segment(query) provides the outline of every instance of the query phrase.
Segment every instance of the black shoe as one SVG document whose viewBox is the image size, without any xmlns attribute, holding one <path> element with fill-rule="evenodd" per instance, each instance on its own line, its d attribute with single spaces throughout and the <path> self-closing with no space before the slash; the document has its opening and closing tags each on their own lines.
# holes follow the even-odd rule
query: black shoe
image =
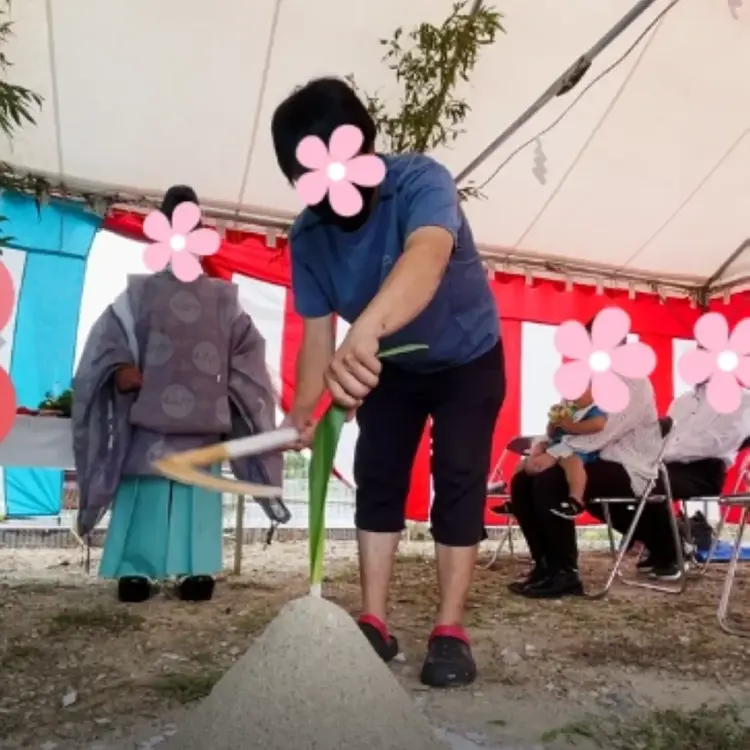
<svg viewBox="0 0 750 750">
<path fill-rule="evenodd" d="M 547 566 L 543 564 L 535 564 L 525 579 L 513 582 L 508 585 L 509 591 L 514 594 L 520 595 L 526 587 L 541 582 L 549 576 L 549 570 Z"/>
<path fill-rule="evenodd" d="M 583 595 L 583 587 L 577 571 L 567 570 L 553 572 L 540 582 L 526 587 L 522 590 L 521 594 L 527 598 L 540 599 L 556 599 L 568 596 L 579 596 Z"/>
<path fill-rule="evenodd" d="M 463 687 L 469 685 L 475 681 L 477 674 L 476 665 L 471 652 L 470 646 L 462 639 L 448 635 L 433 635 L 429 640 L 426 658 L 421 671 L 420 680 L 426 686 L 438 688 Z"/>
<path fill-rule="evenodd" d="M 684 571 L 680 571 L 679 566 L 675 563 L 671 563 L 669 564 L 658 564 L 654 566 L 650 573 L 649 577 L 655 580 L 666 581 L 677 581 L 684 575 Z"/>
<path fill-rule="evenodd" d="M 213 595 L 215 586 L 215 580 L 210 576 L 202 575 L 200 576 L 190 576 L 183 579 L 177 584 L 177 593 L 179 598 L 184 601 L 197 602 L 210 601 Z"/>
<path fill-rule="evenodd" d="M 118 581 L 118 589 L 117 593 L 119 601 L 126 603 L 140 603 L 146 601 L 152 597 L 153 590 L 149 580 L 147 578 L 138 576 L 121 577 Z"/>
<path fill-rule="evenodd" d="M 575 498 L 570 497 L 567 501 L 562 502 L 559 509 L 550 509 L 551 513 L 567 520 L 575 521 L 579 517 L 585 513 L 586 509 L 584 505 Z"/>
<path fill-rule="evenodd" d="M 639 573 L 649 573 L 655 568 L 655 563 L 653 557 L 651 553 L 650 553 L 636 564 L 636 568 Z"/>
<path fill-rule="evenodd" d="M 505 501 L 507 502 L 501 504 L 490 507 L 491 512 L 498 515 L 513 515 L 512 505 L 511 505 L 510 501 Z"/>
<path fill-rule="evenodd" d="M 397 639 L 391 635 L 384 637 L 381 629 L 370 622 L 366 618 L 358 620 L 358 624 L 361 631 L 380 658 L 386 663 L 390 662 L 399 654 L 399 645 Z"/>
</svg>

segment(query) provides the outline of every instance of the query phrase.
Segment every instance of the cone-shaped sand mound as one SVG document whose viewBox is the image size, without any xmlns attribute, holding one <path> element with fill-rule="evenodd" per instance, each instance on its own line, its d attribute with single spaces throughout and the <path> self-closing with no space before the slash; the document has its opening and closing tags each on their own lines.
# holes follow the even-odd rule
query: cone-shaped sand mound
<svg viewBox="0 0 750 750">
<path fill-rule="evenodd" d="M 290 603 L 218 683 L 208 697 L 193 710 L 190 716 L 167 746 L 167 750 L 249 750 L 253 748 L 268 750 L 405 750 L 439 750 L 448 746 L 441 744 L 410 697 L 369 645 L 350 616 L 336 605 L 318 598 L 307 597 Z"/>
</svg>

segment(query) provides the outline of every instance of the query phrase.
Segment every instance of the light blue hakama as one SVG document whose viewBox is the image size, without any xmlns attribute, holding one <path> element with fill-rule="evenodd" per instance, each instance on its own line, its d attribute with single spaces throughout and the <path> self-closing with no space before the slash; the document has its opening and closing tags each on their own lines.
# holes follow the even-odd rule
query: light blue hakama
<svg viewBox="0 0 750 750">
<path fill-rule="evenodd" d="M 156 580 L 177 576 L 213 575 L 221 571 L 223 563 L 222 556 L 223 513 L 221 493 L 174 482 L 162 477 L 144 476 L 131 476 L 122 478 L 114 503 L 99 571 L 101 578 L 116 579 L 128 576 L 141 576 Z M 218 474 L 221 469 L 215 468 L 211 473 Z"/>
</svg>

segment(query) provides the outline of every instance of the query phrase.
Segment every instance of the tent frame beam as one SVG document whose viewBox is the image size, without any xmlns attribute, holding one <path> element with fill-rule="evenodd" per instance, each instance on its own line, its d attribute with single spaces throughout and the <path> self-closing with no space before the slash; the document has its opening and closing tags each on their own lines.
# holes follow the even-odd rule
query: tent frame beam
<svg viewBox="0 0 750 750">
<path fill-rule="evenodd" d="M 585 279 L 595 284 L 602 283 L 613 286 L 634 284 L 655 293 L 673 292 L 680 296 L 687 296 L 697 300 L 706 283 L 706 278 L 675 274 L 665 277 L 663 273 L 623 269 L 615 266 L 577 261 L 572 258 L 547 256 L 515 249 L 479 244 L 478 249 L 486 266 L 498 271 L 547 274 L 558 278 L 576 280 Z M 61 177 L 47 172 L 17 168 L 8 164 L 16 173 L 42 180 L 49 186 L 49 195 L 53 198 L 82 201 L 92 205 L 100 199 L 104 210 L 117 209 L 146 213 L 160 205 L 164 192 L 160 190 L 105 183 L 68 176 Z M 217 228 L 232 228 L 286 234 L 295 219 L 295 213 L 258 206 L 239 206 L 235 203 L 208 199 L 200 201 L 204 217 L 217 224 Z"/>
<path fill-rule="evenodd" d="M 699 300 L 700 304 L 705 305 L 712 294 L 730 290 L 735 287 L 748 282 L 750 280 L 747 276 L 728 282 L 722 284 L 718 283 L 730 267 L 743 255 L 746 250 L 750 249 L 750 237 L 748 237 L 736 248 L 706 281 L 699 291 Z"/>
</svg>

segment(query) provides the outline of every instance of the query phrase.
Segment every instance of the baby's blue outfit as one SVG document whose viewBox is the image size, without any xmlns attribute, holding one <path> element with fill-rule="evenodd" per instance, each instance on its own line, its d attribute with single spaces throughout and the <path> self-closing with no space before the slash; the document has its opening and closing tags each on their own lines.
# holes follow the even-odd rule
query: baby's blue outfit
<svg viewBox="0 0 750 750">
<path fill-rule="evenodd" d="M 595 405 L 577 411 L 573 417 L 573 421 L 577 422 L 601 416 L 608 416 L 604 412 Z M 591 452 L 577 452 L 575 453 L 585 465 L 597 460 L 599 456 L 599 451 L 593 451 Z M 559 444 L 564 436 L 570 434 L 558 427 L 553 431 L 549 445 L 550 447 Z"/>
</svg>

